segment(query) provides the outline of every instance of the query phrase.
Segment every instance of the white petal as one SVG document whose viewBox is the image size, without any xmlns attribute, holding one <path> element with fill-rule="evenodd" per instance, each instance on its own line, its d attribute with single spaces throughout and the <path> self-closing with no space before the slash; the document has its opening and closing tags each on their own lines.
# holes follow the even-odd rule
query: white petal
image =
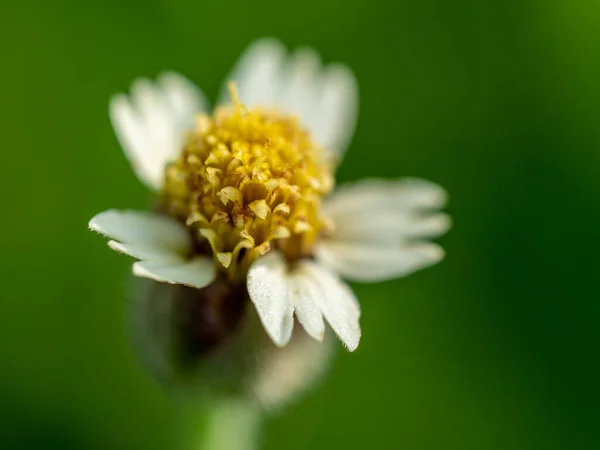
<svg viewBox="0 0 600 450">
<path fill-rule="evenodd" d="M 165 164 L 177 157 L 183 145 L 184 131 L 190 128 L 195 114 L 206 108 L 206 102 L 201 91 L 183 76 L 173 73 L 168 73 L 161 76 L 158 84 L 146 79 L 138 79 L 132 85 L 130 98 L 120 93 L 111 99 L 109 107 L 110 116 L 113 127 L 126 155 L 139 178 L 151 188 L 159 190 L 163 182 Z"/>
<path fill-rule="evenodd" d="M 125 94 L 117 94 L 111 100 L 109 106 L 109 110 L 111 122 L 116 135 L 126 156 L 133 168 L 138 178 L 150 187 L 158 186 L 157 177 L 158 171 L 155 167 L 159 166 L 158 156 L 154 149 L 150 134 L 145 125 L 140 119 L 137 112 Z"/>
<path fill-rule="evenodd" d="M 182 129 L 191 129 L 194 125 L 195 116 L 200 112 L 208 110 L 208 101 L 201 90 L 195 84 L 185 77 L 175 72 L 165 72 L 158 77 L 158 82 L 162 88 L 165 96 L 169 102 L 174 113 L 180 121 Z"/>
<path fill-rule="evenodd" d="M 231 81 L 237 83 L 238 94 L 242 103 L 247 107 L 264 106 L 275 106 L 280 88 L 282 69 L 285 58 L 285 49 L 281 43 L 275 39 L 265 38 L 254 42 L 242 55 L 234 68 L 225 80 L 218 104 L 226 104 L 230 102 L 227 84 Z"/>
<path fill-rule="evenodd" d="M 160 88 L 151 81 L 147 79 L 136 79 L 131 86 L 131 98 L 138 114 L 139 118 L 144 125 L 147 131 L 152 133 L 152 141 L 160 150 L 166 146 L 172 145 L 170 141 L 175 138 L 174 134 L 178 131 L 173 126 L 170 115 L 172 110 Z"/>
<path fill-rule="evenodd" d="M 434 264 L 443 258 L 444 252 L 437 244 L 423 242 L 427 238 L 438 237 L 450 228 L 450 219 L 446 214 L 434 212 L 433 209 L 445 205 L 446 193 L 442 188 L 428 181 L 416 179 L 405 179 L 394 181 L 371 179 L 343 186 L 324 204 L 323 212 L 333 220 L 334 226 L 332 235 L 322 239 L 316 254 L 319 261 L 335 270 L 343 276 L 355 281 L 379 281 L 406 275 Z"/>
<path fill-rule="evenodd" d="M 310 336 L 319 341 L 323 341 L 325 330 L 325 326 L 321 309 L 317 300 L 321 295 L 319 288 L 314 282 L 311 277 L 300 271 L 296 270 L 291 275 L 289 293 L 291 301 L 294 307 L 296 317 L 305 330 Z"/>
<path fill-rule="evenodd" d="M 127 210 L 108 210 L 94 216 L 89 223 L 89 228 L 115 240 L 139 248 L 143 247 L 145 251 L 155 251 L 161 253 L 167 253 L 185 255 L 191 246 L 191 239 L 185 227 L 175 220 L 169 217 L 149 212 L 142 212 Z M 122 248 L 116 250 L 130 253 Z"/>
<path fill-rule="evenodd" d="M 277 251 L 271 251 L 266 255 L 256 260 L 249 269 L 247 277 L 247 287 L 250 298 L 267 333 L 276 345 L 281 347 L 286 345 L 290 338 L 293 325 L 293 308 L 288 293 L 289 285 L 286 273 L 286 261 Z"/>
<path fill-rule="evenodd" d="M 112 249 L 132 256 L 141 260 L 133 264 L 133 271 L 134 275 L 168 283 L 182 284 L 198 288 L 202 288 L 210 283 L 216 275 L 213 261 L 205 256 L 198 256 L 188 260 L 186 256 L 192 249 L 191 239 L 185 227 L 170 217 L 146 212 L 107 210 L 97 215 L 88 223 L 91 229 L 111 238 L 108 244 Z"/>
<path fill-rule="evenodd" d="M 355 213 L 360 214 L 366 214 L 388 210 L 413 210 L 417 211 L 443 207 L 447 200 L 447 195 L 443 188 L 429 181 L 413 178 L 406 178 L 397 180 L 368 179 L 344 185 L 337 189 L 333 196 L 328 199 L 324 204 L 323 210 L 325 214 L 330 215 Z"/>
<path fill-rule="evenodd" d="M 308 261 L 301 261 L 291 270 L 287 269 L 287 264 L 282 255 L 273 250 L 252 265 L 248 274 L 247 286 L 250 297 L 267 332 L 276 345 L 285 346 L 290 338 L 293 324 L 292 313 L 295 309 L 296 317 L 308 334 L 318 341 L 322 341 L 324 336 L 323 315 L 350 351 L 355 350 L 360 339 L 360 327 L 358 321 L 360 314 L 359 305 L 351 290 L 326 268 Z"/>
<path fill-rule="evenodd" d="M 382 209 L 381 211 L 362 214 L 355 212 L 348 214 L 337 214 L 334 219 L 335 225 L 335 241 L 376 242 L 394 244 L 402 240 L 409 240 L 437 237 L 447 232 L 450 227 L 450 218 L 445 213 L 425 214 L 417 214 L 412 211 Z"/>
<path fill-rule="evenodd" d="M 432 265 L 440 261 L 444 255 L 443 249 L 434 243 L 398 243 L 396 247 L 386 243 L 361 243 L 338 241 L 327 241 L 323 240 L 318 246 L 315 251 L 317 259 L 323 264 L 331 268 L 344 277 L 353 281 L 364 282 L 382 281 L 407 275 L 418 270 Z"/>
<path fill-rule="evenodd" d="M 273 39 L 261 39 L 250 46 L 244 53 L 225 81 L 218 104 L 230 104 L 227 82 L 236 81 L 241 102 L 248 107 L 258 106 L 280 108 L 284 113 L 298 117 L 319 144 L 334 154 L 341 155 L 345 150 L 354 132 L 358 109 L 358 87 L 354 76 L 348 68 L 339 64 L 332 64 L 323 68 L 317 54 L 310 49 L 302 48 L 294 52 L 291 57 L 287 55 L 286 50 L 280 42 Z"/>
<path fill-rule="evenodd" d="M 309 122 L 310 115 L 314 112 L 315 105 L 319 100 L 319 92 L 322 67 L 320 59 L 318 54 L 312 50 L 307 48 L 302 48 L 295 51 L 291 58 L 290 57 L 282 76 L 281 97 L 279 105 L 287 114 L 294 115 L 300 118 L 306 126 Z"/>
<path fill-rule="evenodd" d="M 298 263 L 297 270 L 302 272 L 314 283 L 319 294 L 314 297 L 328 323 L 336 333 L 340 339 L 350 351 L 354 351 L 357 347 L 359 343 L 361 335 L 361 331 L 359 323 L 360 311 L 357 300 L 350 288 L 326 268 L 311 262 L 305 261 Z"/>
<path fill-rule="evenodd" d="M 140 260 L 160 261 L 166 263 L 178 263 L 185 259 L 180 254 L 176 253 L 169 249 L 161 249 L 150 243 L 142 245 L 130 244 L 125 244 L 114 240 L 110 240 L 107 246 L 116 251 L 128 255 Z"/>
<path fill-rule="evenodd" d="M 215 274 L 215 269 L 213 261 L 209 258 L 204 256 L 199 256 L 187 261 L 181 261 L 177 263 L 171 263 L 163 261 L 139 261 L 133 264 L 133 271 L 134 275 L 172 284 L 181 284 L 197 288 L 203 288 L 213 281 Z"/>
<path fill-rule="evenodd" d="M 312 113 L 306 116 L 307 125 L 317 142 L 338 157 L 343 155 L 354 133 L 357 120 L 359 99 L 358 94 L 358 85 L 352 72 L 347 67 L 340 64 L 331 64 L 323 75 L 318 95 L 319 101 L 314 105 Z"/>
</svg>

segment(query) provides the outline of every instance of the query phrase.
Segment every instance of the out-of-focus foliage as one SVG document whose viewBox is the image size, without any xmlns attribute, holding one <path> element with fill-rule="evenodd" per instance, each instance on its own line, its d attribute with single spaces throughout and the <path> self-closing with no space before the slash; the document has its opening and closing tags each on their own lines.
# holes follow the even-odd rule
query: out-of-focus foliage
<svg viewBox="0 0 600 450">
<path fill-rule="evenodd" d="M 2 171 L 0 183 L 4 204 L 1 229 L 0 346 L 0 448 L 28 448 L 157 450 L 172 447 L 183 427 L 182 412 L 141 369 L 128 342 L 126 285 L 130 261 L 105 249 L 104 240 L 85 230 L 89 217 L 105 208 L 146 208 L 151 196 L 133 175 L 113 135 L 107 116 L 107 98 L 139 75 L 154 76 L 163 69 L 177 69 L 198 83 L 213 100 L 223 77 L 244 47 L 255 38 L 272 34 L 290 46 L 311 45 L 327 60 L 347 61 L 359 78 L 362 105 L 357 135 L 339 174 L 341 181 L 368 176 L 420 176 L 439 182 L 450 191 L 454 230 L 441 240 L 449 255 L 442 264 L 408 278 L 379 285 L 355 285 L 363 307 L 363 340 L 355 355 L 340 350 L 330 376 L 306 398 L 266 424 L 263 440 L 264 449 L 389 448 L 416 449 L 594 449 L 600 447 L 598 256 L 600 252 L 600 4 L 596 2 L 429 0 L 418 2 L 388 0 L 270 1 L 109 0 L 104 2 L 14 0 L 0 5 Z"/>
</svg>

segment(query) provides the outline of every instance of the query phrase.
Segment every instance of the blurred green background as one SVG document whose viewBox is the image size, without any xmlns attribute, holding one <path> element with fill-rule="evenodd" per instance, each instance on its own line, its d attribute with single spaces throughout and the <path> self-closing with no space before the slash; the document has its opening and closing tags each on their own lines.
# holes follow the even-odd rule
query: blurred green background
<svg viewBox="0 0 600 450">
<path fill-rule="evenodd" d="M 298 3 L 271 1 L 108 0 L 104 2 L 13 0 L 0 5 L 2 172 L 0 184 L 5 204 L 0 241 L 0 449 L 174 449 L 182 414 L 140 366 L 129 344 L 125 291 L 131 260 L 107 250 L 103 239 L 86 230 L 88 219 L 106 208 L 145 208 L 151 196 L 133 175 L 112 132 L 107 115 L 107 100 L 112 93 L 126 90 L 133 79 L 173 68 L 193 79 L 214 100 L 223 77 L 246 45 L 259 36 L 277 36 L 290 47 L 313 45 L 327 61 L 342 60 L 355 70 L 361 89 L 360 121 L 354 142 L 338 174 L 342 181 L 368 176 L 417 175 L 440 183 L 450 191 L 454 230 L 440 240 L 449 255 L 442 264 L 402 280 L 355 287 L 363 305 L 363 341 L 355 354 L 340 350 L 328 378 L 304 398 L 267 422 L 261 443 L 264 449 L 378 448 L 385 449 L 600 449 L 599 283 L 600 227 L 600 3 L 594 1 L 505 0 L 501 1 L 306 0 Z"/>
</svg>

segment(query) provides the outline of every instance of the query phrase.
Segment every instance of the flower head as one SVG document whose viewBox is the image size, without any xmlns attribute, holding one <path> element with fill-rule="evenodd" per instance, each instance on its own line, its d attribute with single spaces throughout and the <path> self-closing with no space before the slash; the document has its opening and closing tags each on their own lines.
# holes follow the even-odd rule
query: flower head
<svg viewBox="0 0 600 450">
<path fill-rule="evenodd" d="M 190 228 L 194 240 L 212 254 L 218 270 L 225 272 L 232 282 L 243 281 L 250 265 L 258 258 L 273 249 L 279 249 L 290 262 L 309 256 L 323 226 L 323 219 L 320 212 L 321 197 L 331 191 L 333 184 L 331 164 L 323 150 L 311 140 L 309 133 L 301 127 L 297 119 L 276 112 L 257 108 L 247 109 L 239 103 L 234 86 L 231 86 L 235 105 L 218 107 L 212 117 L 203 113 L 197 117 L 195 129 L 190 133 L 177 160 L 167 166 L 162 198 L 165 210 Z"/>
<path fill-rule="evenodd" d="M 440 235 L 450 227 L 447 215 L 435 211 L 445 204 L 446 193 L 435 184 L 414 178 L 393 181 L 367 180 L 334 189 L 334 172 L 352 135 L 357 115 L 358 93 L 354 76 L 342 65 L 322 66 L 317 55 L 310 50 L 299 50 L 289 57 L 278 41 L 262 40 L 249 47 L 234 70 L 221 98 L 211 115 L 202 92 L 184 77 L 171 73 L 160 76 L 156 83 L 144 79 L 133 83 L 131 96 L 118 95 L 111 101 L 110 112 L 113 125 L 125 152 L 140 179 L 160 194 L 157 212 L 105 211 L 91 219 L 89 227 L 109 237 L 109 247 L 137 258 L 132 273 L 161 282 L 204 288 L 217 279 L 239 287 L 253 304 L 266 333 L 277 346 L 283 347 L 290 341 L 295 321 L 316 341 L 323 341 L 327 322 L 350 351 L 356 348 L 361 337 L 358 300 L 341 278 L 357 281 L 378 281 L 403 276 L 439 261 L 444 256 L 441 247 L 427 240 Z"/>
</svg>

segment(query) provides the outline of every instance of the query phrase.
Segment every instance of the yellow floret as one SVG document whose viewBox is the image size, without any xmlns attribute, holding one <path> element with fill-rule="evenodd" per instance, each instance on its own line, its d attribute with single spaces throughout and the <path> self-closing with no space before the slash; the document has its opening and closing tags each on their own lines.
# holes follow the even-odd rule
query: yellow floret
<svg viewBox="0 0 600 450">
<path fill-rule="evenodd" d="M 310 255 L 317 236 L 325 223 L 320 214 L 321 197 L 333 189 L 332 165 L 321 148 L 314 143 L 295 118 L 282 115 L 274 111 L 259 109 L 246 110 L 239 102 L 232 86 L 233 106 L 218 107 L 213 116 L 201 115 L 197 118 L 195 130 L 189 135 L 185 147 L 178 160 L 167 167 L 163 201 L 168 212 L 186 223 L 191 229 L 201 251 L 211 251 L 218 268 L 225 272 L 232 281 L 242 281 L 252 261 L 276 247 L 291 261 Z"/>
</svg>

